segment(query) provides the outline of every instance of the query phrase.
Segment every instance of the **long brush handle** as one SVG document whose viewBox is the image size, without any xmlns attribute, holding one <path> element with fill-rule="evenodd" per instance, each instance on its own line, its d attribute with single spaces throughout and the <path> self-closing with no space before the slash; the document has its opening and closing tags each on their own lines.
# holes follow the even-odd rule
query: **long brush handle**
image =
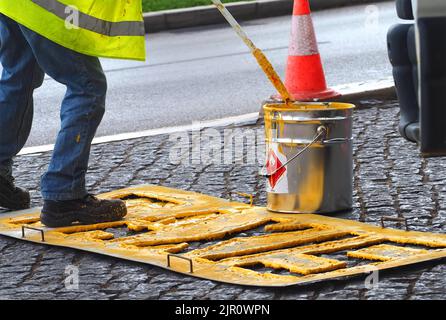
<svg viewBox="0 0 446 320">
<path fill-rule="evenodd" d="M 290 105 L 292 100 L 291 96 L 281 79 L 270 62 L 264 54 L 260 49 L 254 49 L 253 54 L 262 69 L 287 105 Z"/>
<path fill-rule="evenodd" d="M 256 47 L 243 30 L 240 25 L 235 19 L 233 16 L 227 9 L 220 0 L 212 0 L 212 1 L 217 8 L 232 27 L 239 36 L 251 50 L 252 51 L 256 50 L 257 48 Z"/>
<path fill-rule="evenodd" d="M 282 97 L 286 104 L 289 104 L 292 100 L 291 96 L 279 76 L 270 62 L 261 50 L 257 48 L 254 44 L 248 37 L 239 24 L 232 15 L 222 3 L 220 0 L 211 0 L 214 4 L 222 14 L 235 31 L 249 48 L 256 59 L 258 63 L 271 82 Z"/>
</svg>

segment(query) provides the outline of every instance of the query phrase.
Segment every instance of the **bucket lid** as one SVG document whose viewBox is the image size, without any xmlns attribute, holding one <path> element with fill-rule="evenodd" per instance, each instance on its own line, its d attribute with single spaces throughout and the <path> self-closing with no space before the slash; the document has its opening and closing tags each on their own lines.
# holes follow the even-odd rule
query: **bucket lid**
<svg viewBox="0 0 446 320">
<path fill-rule="evenodd" d="M 283 102 L 270 102 L 272 103 L 267 102 L 263 107 L 265 112 L 266 111 L 293 112 L 293 111 L 297 112 L 326 111 L 343 111 L 350 110 L 356 108 L 354 104 L 334 102 L 294 102 L 291 107 L 287 104 Z"/>
</svg>

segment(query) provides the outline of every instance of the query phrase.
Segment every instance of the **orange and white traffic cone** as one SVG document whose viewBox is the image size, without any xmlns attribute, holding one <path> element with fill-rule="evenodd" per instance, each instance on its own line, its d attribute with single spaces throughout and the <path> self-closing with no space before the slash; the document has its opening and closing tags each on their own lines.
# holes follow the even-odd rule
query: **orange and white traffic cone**
<svg viewBox="0 0 446 320">
<path fill-rule="evenodd" d="M 310 7 L 308 0 L 295 0 L 293 12 L 292 23 L 291 41 L 289 51 L 289 55 L 287 64 L 285 85 L 292 96 L 294 100 L 301 101 L 324 100 L 340 96 L 337 92 L 327 87 L 325 76 L 319 51 L 312 19 Z"/>
</svg>

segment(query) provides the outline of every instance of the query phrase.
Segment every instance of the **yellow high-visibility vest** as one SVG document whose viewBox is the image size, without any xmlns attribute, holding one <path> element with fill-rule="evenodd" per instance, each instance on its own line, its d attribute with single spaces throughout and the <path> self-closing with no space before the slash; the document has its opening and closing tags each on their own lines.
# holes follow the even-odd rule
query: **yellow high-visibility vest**
<svg viewBox="0 0 446 320">
<path fill-rule="evenodd" d="M 83 54 L 100 57 L 116 58 L 138 60 L 145 60 L 144 24 L 142 14 L 142 0 L 0 0 L 0 12 L 37 33 L 67 48 Z"/>
</svg>

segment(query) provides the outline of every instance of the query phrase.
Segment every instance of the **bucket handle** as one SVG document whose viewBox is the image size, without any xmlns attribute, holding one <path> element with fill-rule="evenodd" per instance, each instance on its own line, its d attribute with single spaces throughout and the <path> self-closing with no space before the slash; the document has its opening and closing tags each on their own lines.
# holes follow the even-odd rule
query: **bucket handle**
<svg viewBox="0 0 446 320">
<path fill-rule="evenodd" d="M 324 126 L 319 126 L 316 134 L 312 141 L 301 150 L 284 164 L 275 170 L 274 172 L 270 173 L 267 172 L 266 163 L 263 167 L 259 173 L 262 176 L 267 178 L 271 177 L 275 174 L 280 170 L 285 167 L 296 159 L 301 155 L 307 151 L 310 147 L 318 141 L 323 140 L 327 133 L 327 128 Z"/>
</svg>

